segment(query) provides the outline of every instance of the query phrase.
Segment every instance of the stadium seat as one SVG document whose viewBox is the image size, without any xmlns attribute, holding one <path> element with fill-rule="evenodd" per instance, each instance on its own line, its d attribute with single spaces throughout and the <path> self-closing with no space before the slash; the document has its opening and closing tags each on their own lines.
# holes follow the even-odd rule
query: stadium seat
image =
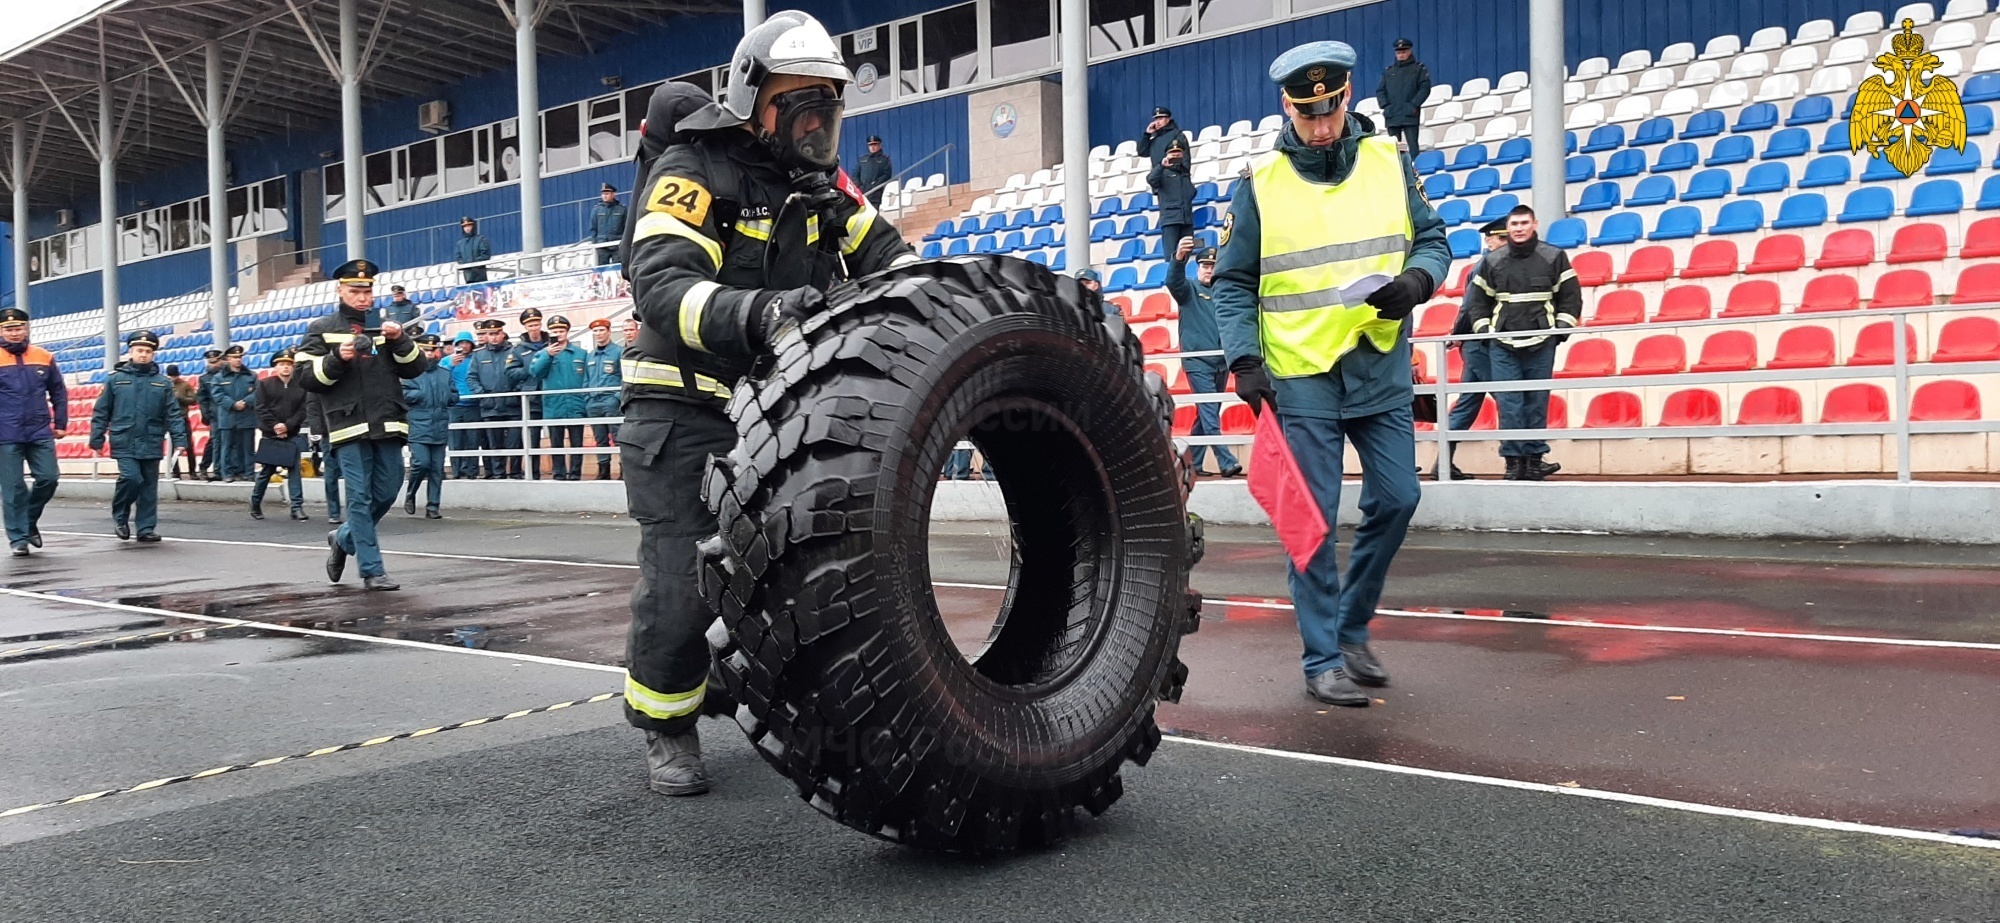
<svg viewBox="0 0 2000 923">
<path fill-rule="evenodd" d="M 1977 387 L 1967 382 L 1955 380 L 1937 380 L 1928 382 L 1917 388 L 1912 398 L 1910 420 L 1917 422 L 1976 421 L 1983 419 L 1980 395 Z"/>
<path fill-rule="evenodd" d="M 1589 154 L 1618 149 L 1625 146 L 1626 135 L 1622 125 L 1614 124 L 1606 124 L 1593 129 L 1579 150 L 1580 154 Z"/>
<path fill-rule="evenodd" d="M 1725 203 L 1719 212 L 1716 221 L 1710 226 L 1708 234 L 1715 235 L 1755 232 L 1762 228 L 1764 223 L 1764 212 L 1763 203 L 1753 200 L 1739 200 Z"/>
<path fill-rule="evenodd" d="M 1712 316 L 1712 300 L 1710 290 L 1702 285 L 1682 285 L 1670 289 L 1665 292 L 1658 310 L 1650 320 L 1654 322 L 1676 322 L 1706 320 Z"/>
<path fill-rule="evenodd" d="M 1653 232 L 1647 236 L 1647 240 L 1674 240 L 1691 238 L 1700 234 L 1702 217 L 1699 209 L 1694 206 L 1676 206 L 1663 211 L 1657 218 Z"/>
<path fill-rule="evenodd" d="M 1584 287 L 1596 287 L 1610 282 L 1613 276 L 1612 259 L 1607 252 L 1596 250 L 1589 250 L 1577 254 L 1572 260 L 1572 268 L 1577 274 L 1579 283 Z M 1554 229 L 1552 224 L 1551 228 L 1552 234 Z"/>
<path fill-rule="evenodd" d="M 1663 204 L 1675 200 L 1678 196 L 1677 187 L 1672 176 L 1649 176 L 1638 182 L 1624 204 L 1628 207 L 1643 207 Z"/>
<path fill-rule="evenodd" d="M 1804 129 L 1790 128 L 1771 133 L 1758 160 L 1776 160 L 1804 156 L 1811 151 L 1810 137 Z"/>
<path fill-rule="evenodd" d="M 1629 143 L 1630 147 L 1640 147 L 1663 144 L 1674 139 L 1673 120 L 1665 117 L 1656 117 L 1645 120 L 1637 127 Z"/>
<path fill-rule="evenodd" d="M 1721 135 L 1728 125 L 1721 112 L 1703 111 L 1690 116 L 1679 135 L 1681 140 L 1691 140 Z"/>
<path fill-rule="evenodd" d="M 1442 152 L 1434 149 L 1422 151 L 1414 160 L 1414 165 L 1419 175 L 1426 176 L 1444 169 L 1447 162 Z"/>
<path fill-rule="evenodd" d="M 959 237 L 951 240 L 946 250 L 945 256 L 957 256 L 971 254 L 971 238 Z"/>
<path fill-rule="evenodd" d="M 1789 188 L 1791 179 L 1789 166 L 1784 163 L 1763 163 L 1751 167 L 1737 193 L 1744 196 L 1777 193 L 1782 192 Z"/>
<path fill-rule="evenodd" d="M 1772 369 L 1824 368 L 1833 366 L 1836 354 L 1836 344 L 1832 330 L 1823 326 L 1809 325 L 1790 327 L 1781 332 L 1772 357 L 1766 367 Z"/>
<path fill-rule="evenodd" d="M 1117 196 L 1110 196 L 1103 200 L 1094 210 L 1092 215 L 1092 219 L 1102 219 L 1111 217 L 1120 213 L 1123 207 L 1122 199 Z M 940 224 L 940 228 L 945 226 Z"/>
<path fill-rule="evenodd" d="M 1664 246 L 1646 246 L 1634 250 L 1628 258 L 1625 269 L 1616 279 L 1620 285 L 1636 283 L 1664 281 L 1674 275 L 1675 269 L 1675 258 L 1672 250 Z"/>
<path fill-rule="evenodd" d="M 1987 73 L 1974 76 L 1966 81 L 1961 92 L 1961 101 L 1966 103 L 2000 101 L 2000 73 Z"/>
<path fill-rule="evenodd" d="M 1571 211 L 1581 213 L 1608 210 L 1621 205 L 1620 185 L 1615 182 L 1598 182 L 1585 187 L 1578 202 Z M 1671 178 L 1659 177 L 1667 180 L 1671 184 Z"/>
<path fill-rule="evenodd" d="M 1967 131 L 1968 137 L 1980 137 L 1992 133 L 1994 126 L 1994 115 L 1991 107 L 1986 105 L 1974 104 L 1965 107 L 1967 120 Z"/>
<path fill-rule="evenodd" d="M 1769 280 L 1748 280 L 1732 287 L 1721 316 L 1726 318 L 1774 316 L 1781 312 L 1781 294 L 1777 283 Z"/>
<path fill-rule="evenodd" d="M 1715 167 L 1747 162 L 1756 154 L 1753 138 L 1737 135 L 1721 139 L 1716 143 L 1708 158 L 1703 162 L 1705 166 Z"/>
<path fill-rule="evenodd" d="M 1858 280 L 1851 274 L 1832 273 L 1817 276 L 1807 281 L 1797 313 L 1813 313 L 1858 310 L 1860 305 Z"/>
<path fill-rule="evenodd" d="M 1974 222 L 1965 228 L 1963 244 L 1959 256 L 1966 259 L 2000 256 L 2000 218 L 1986 218 Z"/>
<path fill-rule="evenodd" d="M 1815 227 L 1825 224 L 1828 217 L 1828 206 L 1825 196 L 1819 193 L 1800 193 L 1786 197 L 1781 203 L 1778 216 L 1770 225 L 1773 230 L 1792 228 Z"/>
<path fill-rule="evenodd" d="M 1833 115 L 1832 99 L 1824 96 L 1808 96 L 1797 100 L 1793 105 L 1785 122 L 1785 126 L 1792 127 L 1823 123 L 1831 120 Z"/>
<path fill-rule="evenodd" d="M 1739 112 L 1736 122 L 1731 131 L 1736 134 L 1765 131 L 1777 126 L 1779 119 L 1779 114 L 1776 106 L 1768 102 L 1759 102 L 1745 107 Z"/>
<path fill-rule="evenodd" d="M 1888 220 L 1894 215 L 1895 207 L 1893 191 L 1886 187 L 1865 187 L 1854 190 L 1847 195 L 1840 213 L 1835 220 L 1839 223 L 1847 223 Z"/>
<path fill-rule="evenodd" d="M 1448 239 L 1453 259 L 1463 259 L 1471 257 L 1482 251 L 1481 234 L 1474 228 L 1462 228 L 1449 233 Z"/>
<path fill-rule="evenodd" d="M 1629 375 L 1676 374 L 1686 370 L 1686 345 L 1678 334 L 1663 334 L 1645 337 L 1634 348 L 1632 361 L 1620 374 Z"/>
<path fill-rule="evenodd" d="M 1422 185 L 1422 190 L 1426 198 L 1434 202 L 1442 201 L 1449 198 L 1455 194 L 1455 177 L 1448 173 L 1437 173 L 1424 178 Z"/>
<path fill-rule="evenodd" d="M 1600 226 L 1598 233 L 1591 241 L 1592 246 L 1605 246 L 1631 243 L 1639 239 L 1644 231 L 1643 222 L 1638 214 L 1630 212 L 1618 212 L 1607 217 Z"/>
<path fill-rule="evenodd" d="M 1608 377 L 1616 374 L 1616 349 L 1610 341 L 1601 339 L 1585 339 L 1570 343 L 1561 368 L 1554 373 L 1555 379 L 1567 379 Z"/>
<path fill-rule="evenodd" d="M 1447 228 L 1454 228 L 1470 220 L 1471 214 L 1471 207 L 1469 202 L 1463 199 L 1450 199 L 1439 203 L 1436 207 L 1436 212 Z"/>
<path fill-rule="evenodd" d="M 1709 240 L 1697 244 L 1692 251 L 1687 264 L 1680 274 L 1680 278 L 1691 279 L 1732 275 L 1737 271 L 1740 259 L 1736 242 L 1728 240 Z"/>
<path fill-rule="evenodd" d="M 1130 266 L 1123 266 L 1113 271 L 1105 285 L 1103 291 L 1108 294 L 1131 290 L 1137 286 L 1138 280 L 1136 269 Z"/>
<path fill-rule="evenodd" d="M 1891 264 L 1940 261 L 1947 256 L 1948 246 L 1944 229 L 1941 225 L 1929 222 L 1920 222 L 1904 225 L 1896 230 L 1886 261 Z"/>
<path fill-rule="evenodd" d="M 1472 220 L 1482 225 L 1488 222 L 1501 219 L 1520 204 L 1518 197 L 1512 194 L 1503 193 L 1489 196 L 1480 212 L 1473 216 Z"/>
<path fill-rule="evenodd" d="M 1585 327 L 1637 324 L 1644 323 L 1646 308 L 1644 296 L 1638 291 L 1630 289 L 1617 289 L 1603 294 L 1599 299 L 1595 310 L 1585 321 Z"/>
<path fill-rule="evenodd" d="M 1156 325 L 1146 328 L 1141 332 L 1139 337 L 1143 352 L 1147 354 L 1159 354 L 1173 351 L 1173 335 L 1167 326 Z"/>
<path fill-rule="evenodd" d="M 1654 173 L 1672 172 L 1694 168 L 1699 160 L 1698 149 L 1690 142 L 1676 142 L 1663 147 L 1649 170 Z"/>
<path fill-rule="evenodd" d="M 1979 197 L 1974 208 L 1983 211 L 2000 209 L 2000 175 L 1989 176 L 1982 184 Z"/>
<path fill-rule="evenodd" d="M 1464 180 L 1457 193 L 1461 197 L 1470 197 L 1490 194 L 1498 188 L 1500 180 L 1498 171 L 1490 167 L 1481 167 L 1466 174 Z"/>
<path fill-rule="evenodd" d="M 1524 162 L 1515 165 L 1513 169 L 1499 188 L 1504 191 L 1518 191 L 1531 189 L 1533 184 L 1533 167 L 1531 163 Z"/>
<path fill-rule="evenodd" d="M 1886 158 L 1876 157 L 1866 161 L 1860 180 L 1865 183 L 1882 182 L 1899 180 L 1904 178 L 1900 170 L 1890 164 Z"/>
<path fill-rule="evenodd" d="M 1869 308 L 1891 308 L 1928 306 L 1936 304 L 1930 272 L 1923 270 L 1906 269 L 1887 272 L 1877 278 L 1872 298 L 1869 303 Z"/>
<path fill-rule="evenodd" d="M 1836 387 L 1827 393 L 1819 422 L 1831 424 L 1881 423 L 1889 421 L 1889 403 L 1886 392 L 1878 385 L 1863 383 L 1851 383 Z"/>
<path fill-rule="evenodd" d="M 1752 371 L 1757 365 L 1757 345 L 1755 335 L 1747 331 L 1733 330 L 1716 333 L 1707 337 L 1702 346 L 1699 360 L 1690 368 L 1691 373 Z"/>
<path fill-rule="evenodd" d="M 1809 162 L 1798 186 L 1802 189 L 1848 184 L 1852 178 L 1851 162 L 1846 155 L 1830 155 L 1816 158 Z"/>
<path fill-rule="evenodd" d="M 1627 148 L 1613 153 L 1598 176 L 1602 179 L 1616 179 L 1639 175 L 1646 170 L 1646 160 L 1643 152 L 1635 149 Z"/>
<path fill-rule="evenodd" d="M 1736 425 L 1780 425 L 1799 424 L 1803 422 L 1803 404 L 1798 393 L 1793 388 L 1778 386 L 1756 388 L 1745 394 L 1740 404 Z"/>
<path fill-rule="evenodd" d="M 1823 133 L 1821 142 L 1816 151 L 1822 154 L 1847 154 L 1851 149 L 1848 120 L 1844 118 L 1829 124 Z"/>
<path fill-rule="evenodd" d="M 1715 392 L 1705 389 L 1686 389 L 1669 395 L 1662 408 L 1659 426 L 1721 426 L 1721 399 Z"/>
<path fill-rule="evenodd" d="M 1964 316 L 1948 320 L 1940 331 L 1937 348 L 1932 355 L 1933 362 L 2000 361 L 2000 320 L 1981 316 Z"/>
<path fill-rule="evenodd" d="M 1630 392 L 1614 391 L 1599 394 L 1593 397 L 1587 409 L 1583 428 L 1636 428 L 1643 424 L 1641 400 Z"/>
<path fill-rule="evenodd" d="M 1951 214 L 1955 214 L 1963 209 L 1963 189 L 1957 181 L 1948 179 L 1925 181 L 1913 191 L 1904 215 L 1912 217 Z"/>
<path fill-rule="evenodd" d="M 1945 148 L 1939 148 L 1933 151 L 1932 157 L 1923 172 L 1927 176 L 1942 176 L 1976 172 L 1983 164 L 1979 144 L 1969 142 L 1963 152 Z"/>
<path fill-rule="evenodd" d="M 1513 138 L 1502 143 L 1499 147 L 1497 152 L 1488 162 L 1488 166 L 1496 166 L 1520 163 L 1528 159 L 1532 150 L 1532 141 L 1528 138 Z"/>
<path fill-rule="evenodd" d="M 1484 165 L 1487 159 L 1488 152 L 1486 146 L 1482 144 L 1471 144 L 1459 149 L 1456 155 L 1446 169 L 1453 172 L 1471 170 Z"/>
<path fill-rule="evenodd" d="M 1567 217 L 1558 220 L 1550 224 L 1544 238 L 1548 243 L 1560 249 L 1569 250 L 1582 246 L 1587 241 L 1588 227 L 1581 218 Z"/>
<path fill-rule="evenodd" d="M 1442 302 L 1424 308 L 1420 321 L 1413 335 L 1419 337 L 1441 336 L 1451 332 L 1460 309 L 1458 303 Z"/>
<path fill-rule="evenodd" d="M 1680 196 L 1680 201 L 1687 202 L 1726 198 L 1731 193 L 1732 181 L 1730 171 L 1719 169 L 1705 169 L 1690 177 L 1686 189 Z M 1648 177 L 1651 179 L 1664 177 Z"/>
<path fill-rule="evenodd" d="M 1854 348 L 1846 364 L 1850 366 L 1873 366 L 1894 364 L 1893 351 L 1894 324 L 1888 320 L 1867 325 L 1857 335 Z M 1913 363 L 1917 361 L 1917 335 L 1915 331 L 1906 327 L 1905 353 L 1907 362 Z"/>
<path fill-rule="evenodd" d="M 1984 263 L 1965 267 L 1958 277 L 1952 299 L 1953 304 L 2000 304 L 2000 263 Z"/>
</svg>

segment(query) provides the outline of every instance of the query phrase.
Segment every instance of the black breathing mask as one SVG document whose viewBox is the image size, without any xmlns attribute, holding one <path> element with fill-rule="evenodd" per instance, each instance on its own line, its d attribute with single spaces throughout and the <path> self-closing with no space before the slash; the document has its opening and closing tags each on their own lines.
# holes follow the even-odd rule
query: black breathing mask
<svg viewBox="0 0 2000 923">
<path fill-rule="evenodd" d="M 776 132 L 764 139 L 787 166 L 823 170 L 830 169 L 837 165 L 841 123 L 844 115 L 844 101 L 838 91 L 828 85 L 806 87 L 776 95 L 770 103 L 777 108 Z"/>
</svg>

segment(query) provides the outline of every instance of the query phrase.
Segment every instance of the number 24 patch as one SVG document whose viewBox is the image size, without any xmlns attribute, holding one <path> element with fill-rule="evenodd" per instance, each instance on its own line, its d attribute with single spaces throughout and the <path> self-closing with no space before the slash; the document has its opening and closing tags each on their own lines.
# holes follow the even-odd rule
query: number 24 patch
<svg viewBox="0 0 2000 923">
<path fill-rule="evenodd" d="M 657 180 L 647 202 L 647 210 L 669 214 L 684 221 L 694 227 L 700 228 L 705 220 L 712 202 L 711 194 L 700 184 L 678 176 L 665 176 Z"/>
</svg>

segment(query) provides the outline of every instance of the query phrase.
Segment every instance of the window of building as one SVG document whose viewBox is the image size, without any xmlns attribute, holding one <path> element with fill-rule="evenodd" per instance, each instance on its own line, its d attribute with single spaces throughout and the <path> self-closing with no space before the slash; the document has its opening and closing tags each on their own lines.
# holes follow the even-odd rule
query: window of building
<svg viewBox="0 0 2000 923">
<path fill-rule="evenodd" d="M 345 180 L 344 163 L 336 161 L 322 168 L 322 180 L 324 196 L 323 210 L 331 220 L 338 220 L 333 217 L 344 214 L 344 194 Z M 232 237 L 238 236 L 232 227 Z"/>
<path fill-rule="evenodd" d="M 193 245 L 192 216 L 192 201 L 173 204 L 167 210 L 167 246 L 170 253 L 191 249 Z"/>
<path fill-rule="evenodd" d="M 151 257 L 160 255 L 164 252 L 165 232 L 161 209 L 151 209 L 140 214 L 140 257 Z"/>
<path fill-rule="evenodd" d="M 543 143 L 544 150 L 543 169 L 544 173 L 554 173 L 577 168 L 583 165 L 582 138 L 579 119 L 579 105 L 568 105 L 542 113 Z"/>
<path fill-rule="evenodd" d="M 365 207 L 371 210 L 389 206 L 395 204 L 396 186 L 394 151 L 383 151 L 367 155 L 364 160 L 366 194 Z"/>
<path fill-rule="evenodd" d="M 210 204 L 206 196 L 192 201 L 192 213 L 190 221 L 191 235 L 191 247 L 206 247 L 210 242 L 211 225 L 210 216 Z"/>
<path fill-rule="evenodd" d="M 484 183 L 486 178 L 479 169 L 475 154 L 475 135 L 490 130 L 483 127 L 450 134 L 442 139 L 443 151 L 443 191 L 447 194 L 469 191 Z"/>
<path fill-rule="evenodd" d="M 977 9 L 975 4 L 965 4 L 922 16 L 923 92 L 937 92 L 965 86 L 980 80 Z"/>
<path fill-rule="evenodd" d="M 990 6 L 990 27 L 993 77 L 1000 78 L 1032 72 L 1052 65 L 1056 62 L 1053 2 L 1049 0 L 1004 0 Z"/>
<path fill-rule="evenodd" d="M 587 161 L 592 164 L 614 162 L 623 158 L 624 152 L 622 109 L 622 97 L 616 94 L 591 100 L 588 104 L 588 123 L 586 143 Z"/>
<path fill-rule="evenodd" d="M 1292 12 L 1301 14 L 1323 12 L 1336 9 L 1354 6 L 1369 0 L 1290 0 L 1290 8 Z"/>
<path fill-rule="evenodd" d="M 895 91 L 897 96 L 914 96 L 923 92 L 920 68 L 920 28 L 917 20 L 911 20 L 897 25 L 895 54 L 897 62 Z"/>
<path fill-rule="evenodd" d="M 846 103 L 850 110 L 888 102 L 892 96 L 890 31 L 888 26 L 879 26 L 842 36 L 840 40 L 843 59 L 856 77 L 846 90 Z"/>
<path fill-rule="evenodd" d="M 258 191 L 261 231 L 266 234 L 282 232 L 289 229 L 287 181 L 282 176 L 264 181 L 257 187 Z"/>
<path fill-rule="evenodd" d="M 520 161 L 518 127 L 517 120 L 509 119 L 495 125 L 492 157 L 494 182 L 501 183 L 517 181 L 523 173 Z"/>
<path fill-rule="evenodd" d="M 143 251 L 142 234 L 142 224 L 140 216 L 135 214 L 122 217 L 118 220 L 119 233 L 118 238 L 118 250 L 120 262 L 128 262 L 139 258 Z"/>
<path fill-rule="evenodd" d="M 1093 58 L 1151 46 L 1157 42 L 1155 0 L 1090 0 L 1090 54 Z"/>
<path fill-rule="evenodd" d="M 624 120 L 623 131 L 626 151 L 635 154 L 639 149 L 641 131 L 650 99 L 653 93 L 662 84 L 656 83 L 624 91 Z"/>
<path fill-rule="evenodd" d="M 408 147 L 408 157 L 402 172 L 410 201 L 418 201 L 434 197 L 441 191 L 441 182 L 439 156 L 439 141 L 429 140 Z"/>
</svg>

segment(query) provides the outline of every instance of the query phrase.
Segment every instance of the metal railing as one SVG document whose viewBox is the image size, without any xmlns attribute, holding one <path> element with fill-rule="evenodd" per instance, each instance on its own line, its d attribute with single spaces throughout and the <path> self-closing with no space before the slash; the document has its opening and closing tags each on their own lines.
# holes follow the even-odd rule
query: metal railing
<svg viewBox="0 0 2000 923">
<path fill-rule="evenodd" d="M 900 186 L 901 181 L 924 164 L 955 149 L 955 143 L 947 143 L 894 174 L 888 182 L 899 182 L 897 201 L 901 202 L 902 190 Z M 944 188 L 947 205 L 954 204 L 951 179 L 946 166 Z M 892 210 L 900 216 L 904 210 L 899 206 Z"/>
</svg>

